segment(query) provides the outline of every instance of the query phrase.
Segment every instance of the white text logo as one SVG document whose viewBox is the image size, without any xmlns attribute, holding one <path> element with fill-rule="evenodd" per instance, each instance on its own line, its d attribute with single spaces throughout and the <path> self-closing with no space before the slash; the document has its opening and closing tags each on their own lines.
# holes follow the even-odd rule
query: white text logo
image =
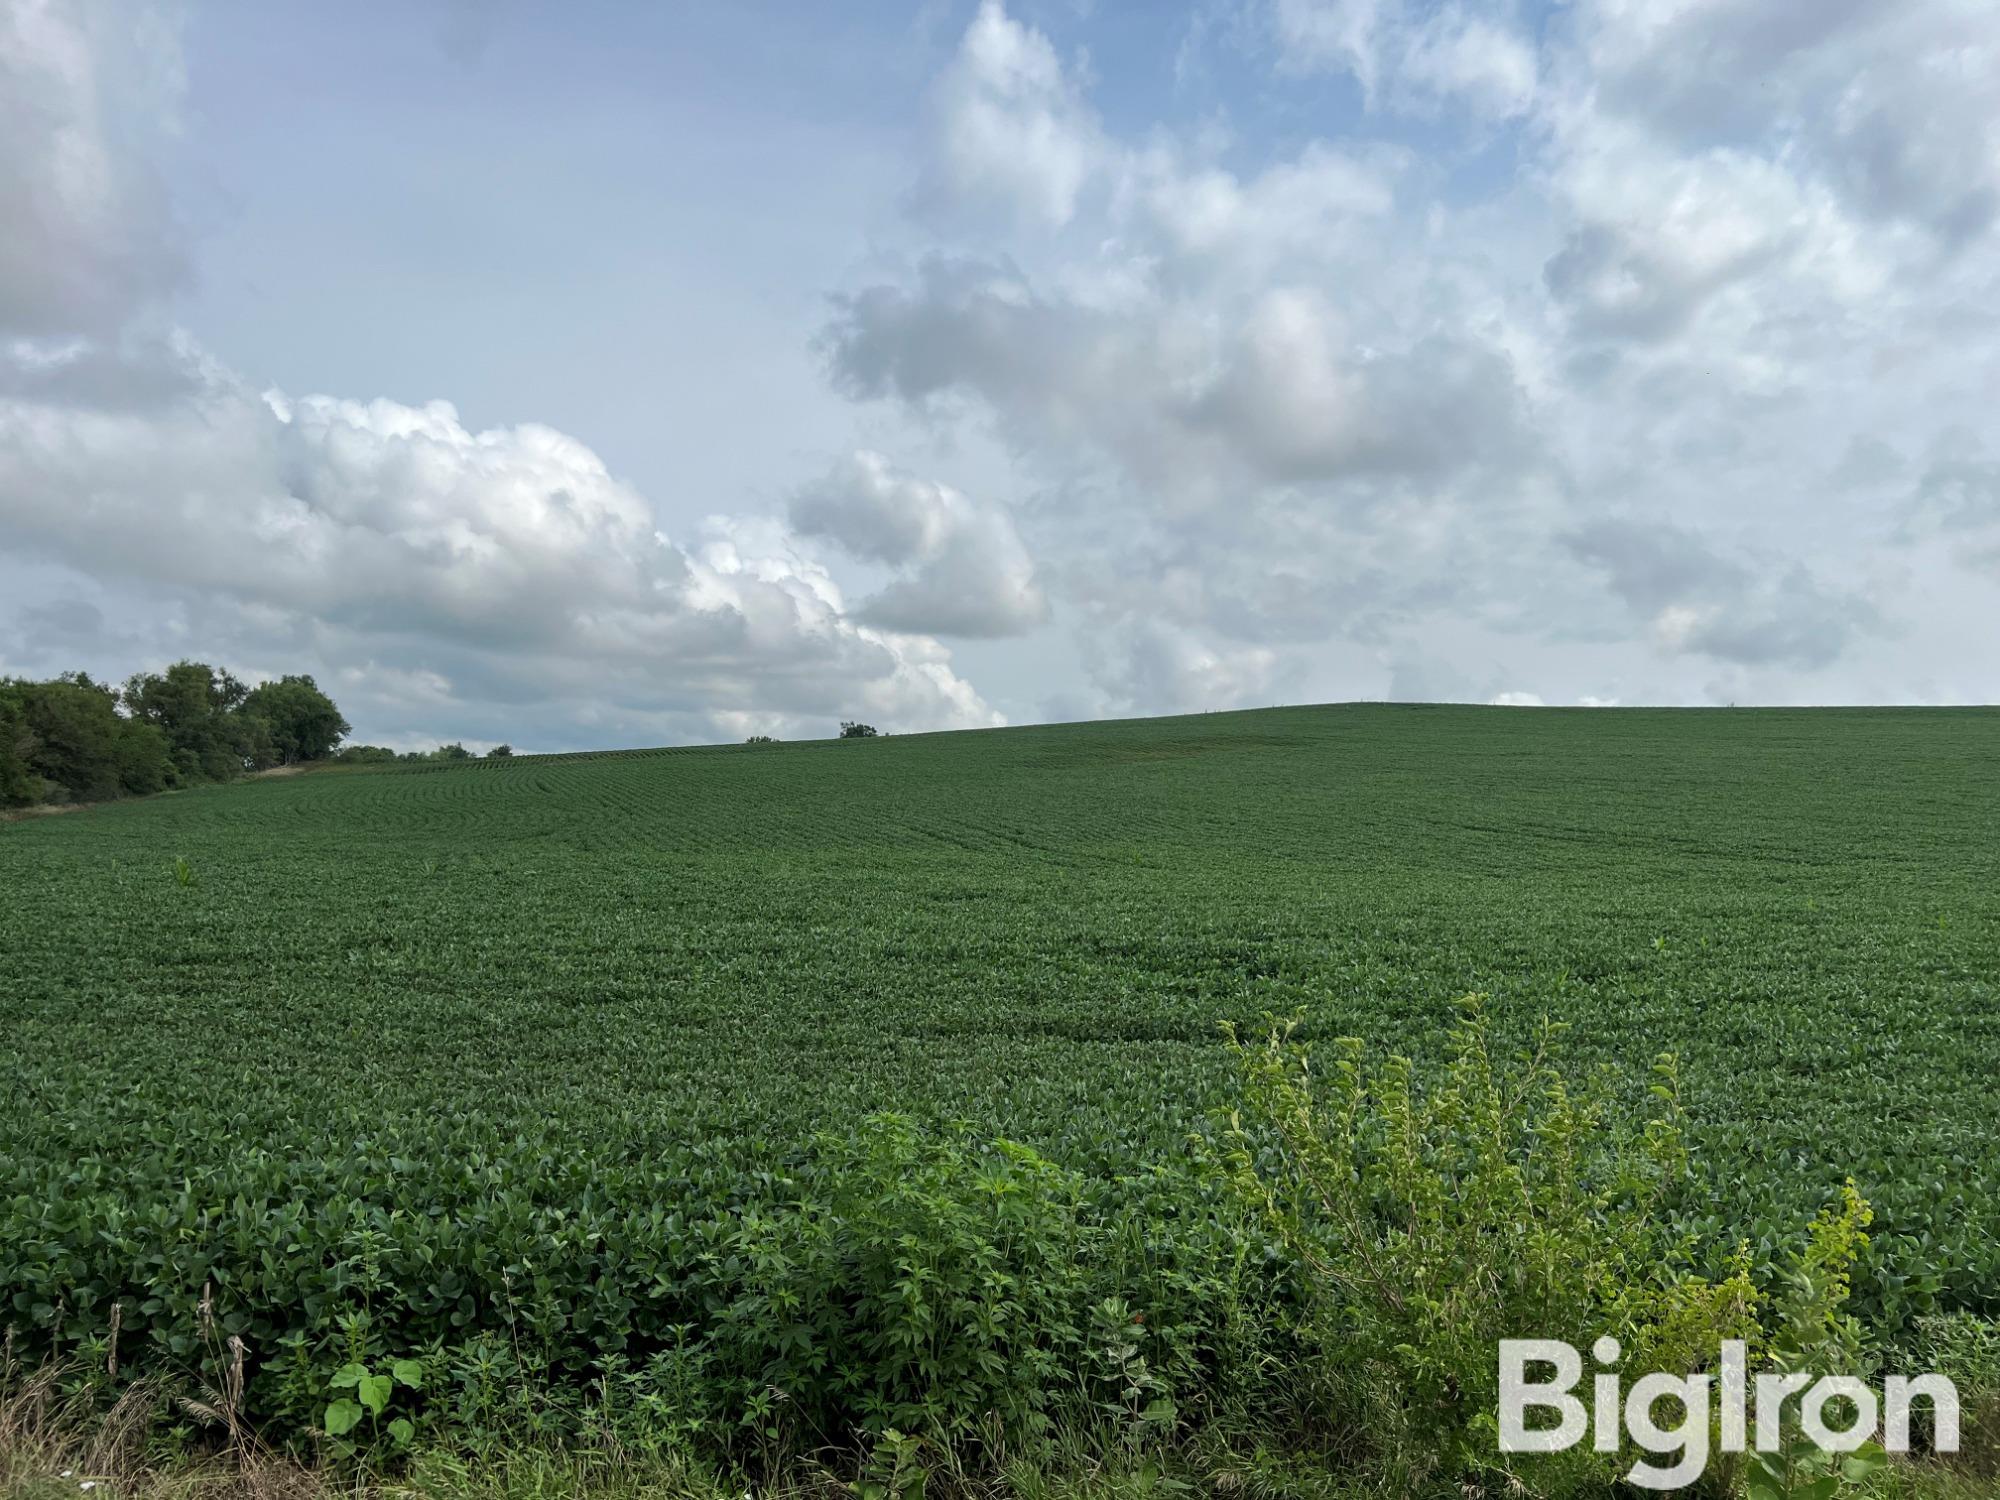
<svg viewBox="0 0 2000 1500">
<path fill-rule="evenodd" d="M 1856 1376 L 1765 1372 L 1748 1379 L 1746 1345 L 1740 1340 L 1722 1344 L 1719 1375 L 1646 1373 L 1621 1395 L 1619 1373 L 1606 1369 L 1593 1375 L 1591 1410 L 1572 1392 L 1582 1378 L 1582 1355 L 1569 1343 L 1551 1339 L 1502 1340 L 1499 1355 L 1499 1429 L 1502 1452 L 1547 1453 L 1572 1449 L 1589 1430 L 1595 1451 L 1617 1453 L 1625 1436 L 1649 1454 L 1674 1457 L 1667 1465 L 1639 1459 L 1625 1475 L 1629 1483 L 1656 1490 L 1690 1485 L 1708 1466 L 1712 1429 L 1723 1453 L 1774 1452 L 1781 1446 L 1783 1409 L 1795 1398 L 1798 1426 L 1807 1440 L 1829 1455 L 1852 1452 L 1873 1439 L 1889 1452 L 1908 1452 L 1912 1402 L 1930 1401 L 1934 1448 L 1943 1454 L 1958 1449 L 1959 1402 L 1955 1386 L 1945 1375 L 1888 1376 L 1880 1394 Z M 1598 1338 L 1591 1352 L 1600 1366 L 1614 1365 L 1622 1352 L 1616 1339 Z M 1679 1420 L 1662 1426 L 1655 1409 L 1667 1398 L 1674 1398 Z M 1555 1425 L 1527 1426 L 1529 1412 L 1555 1412 Z M 1529 1379 L 1531 1365 L 1553 1371 L 1546 1378 Z M 1711 1410 L 1712 1387 L 1719 1386 L 1720 1414 Z M 1835 1401 L 1846 1425 L 1831 1426 Z"/>
</svg>

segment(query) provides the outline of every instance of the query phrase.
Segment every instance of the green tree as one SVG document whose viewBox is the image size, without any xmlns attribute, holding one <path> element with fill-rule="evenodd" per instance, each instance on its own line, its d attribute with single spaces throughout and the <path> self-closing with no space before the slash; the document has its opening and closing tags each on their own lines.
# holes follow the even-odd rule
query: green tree
<svg viewBox="0 0 2000 1500">
<path fill-rule="evenodd" d="M 226 780 L 240 773 L 258 748 L 257 736 L 237 714 L 251 690 L 230 672 L 185 659 L 170 666 L 164 674 L 136 674 L 126 683 L 122 702 L 136 719 L 155 726 L 165 737 L 181 781 Z"/>
<path fill-rule="evenodd" d="M 878 737 L 879 731 L 874 727 L 865 723 L 841 721 L 839 739 L 853 739 Z"/>
<path fill-rule="evenodd" d="M 495 746 L 487 752 L 487 758 L 510 758 L 515 754 L 510 744 L 503 743 Z"/>
<path fill-rule="evenodd" d="M 115 691 L 82 673 L 72 673 L 48 682 L 12 681 L 4 685 L 5 712 L 0 712 L 0 737 L 8 742 L 0 751 L 0 795 L 14 805 L 47 799 L 52 790 L 66 800 L 89 801 L 157 791 L 173 783 L 174 774 L 166 740 L 157 728 L 120 714 Z"/>
<path fill-rule="evenodd" d="M 119 793 L 116 706 L 110 691 L 93 682 L 85 673 L 73 673 L 56 680 L 33 684 L 28 701 L 28 725 L 32 741 L 30 768 L 76 801 L 104 800 Z"/>
<path fill-rule="evenodd" d="M 0 679 L 0 806 L 17 807 L 29 805 L 37 799 L 37 787 L 28 765 L 29 732 L 20 690 L 22 685 L 12 680 Z"/>
<path fill-rule="evenodd" d="M 164 790 L 175 784 L 175 770 L 167 741 L 157 729 L 125 715 L 118 715 L 116 749 L 119 788 L 124 795 L 147 795 Z"/>
<path fill-rule="evenodd" d="M 243 698 L 241 714 L 264 725 L 271 763 L 288 765 L 324 759 L 331 755 L 351 728 L 336 706 L 309 675 L 286 676 L 253 689 Z M 253 759 L 258 748 L 253 742 L 250 747 Z"/>
</svg>

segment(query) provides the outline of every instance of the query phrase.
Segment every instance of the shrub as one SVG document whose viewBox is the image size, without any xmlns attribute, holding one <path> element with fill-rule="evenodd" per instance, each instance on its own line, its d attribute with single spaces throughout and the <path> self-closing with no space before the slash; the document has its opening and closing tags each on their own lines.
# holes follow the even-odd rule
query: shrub
<svg viewBox="0 0 2000 1500">
<path fill-rule="evenodd" d="M 1357 1040 L 1341 1040 L 1323 1072 L 1289 1025 L 1248 1044 L 1231 1035 L 1245 1087 L 1245 1110 L 1228 1121 L 1229 1177 L 1244 1203 L 1260 1214 L 1301 1269 L 1305 1285 L 1301 1332 L 1312 1355 L 1303 1393 L 1332 1445 L 1380 1470 L 1399 1491 L 1414 1492 L 1508 1467 L 1498 1447 L 1496 1350 L 1502 1338 L 1555 1337 L 1585 1350 L 1604 1333 L 1620 1339 L 1623 1376 L 1713 1368 L 1724 1338 L 1755 1338 L 1757 1293 L 1741 1259 L 1718 1281 L 1695 1275 L 1690 1247 L 1672 1232 L 1666 1210 L 1689 1173 L 1673 1059 L 1658 1061 L 1654 1117 L 1639 1128 L 1613 1128 L 1598 1095 L 1573 1089 L 1549 1061 L 1550 1026 L 1536 1052 L 1513 1068 L 1495 1065 L 1478 997 L 1467 997 L 1444 1076 L 1421 1092 L 1409 1060 L 1393 1057 L 1370 1067 Z M 1540 1485 L 1608 1482 L 1618 1458 L 1578 1451 L 1544 1460 Z"/>
<path fill-rule="evenodd" d="M 839 739 L 857 739 L 878 737 L 880 731 L 868 724 L 850 721 L 841 721 Z"/>
<path fill-rule="evenodd" d="M 1034 1439 L 1046 1426 L 1045 1408 L 1079 1361 L 1090 1233 L 1079 1219 L 1080 1181 L 1025 1147 L 1002 1140 L 983 1150 L 961 1136 L 922 1135 L 909 1119 L 884 1114 L 851 1134 L 825 1138 L 797 1200 L 768 1203 L 746 1213 L 697 1276 L 701 1296 L 714 1309 L 721 1403 L 770 1440 L 794 1433 L 842 1438 L 858 1428 L 877 1435 L 898 1428 L 953 1442 L 985 1434 L 1015 1442 Z"/>
</svg>

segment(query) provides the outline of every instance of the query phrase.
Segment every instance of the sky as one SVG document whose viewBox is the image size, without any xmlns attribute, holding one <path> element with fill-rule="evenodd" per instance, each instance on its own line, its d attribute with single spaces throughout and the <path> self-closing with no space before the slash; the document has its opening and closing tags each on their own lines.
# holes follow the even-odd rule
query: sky
<svg viewBox="0 0 2000 1500">
<path fill-rule="evenodd" d="M 1190 6 L 1086 0 L 840 5 L 424 3 L 303 7 L 0 0 L 0 674 L 122 676 L 192 655 L 254 680 L 311 672 L 369 743 L 553 750 L 825 734 L 850 717 L 900 732 L 1353 699 L 1568 705 L 1994 702 L 2000 689 L 2000 0 L 1201 0 Z"/>
</svg>

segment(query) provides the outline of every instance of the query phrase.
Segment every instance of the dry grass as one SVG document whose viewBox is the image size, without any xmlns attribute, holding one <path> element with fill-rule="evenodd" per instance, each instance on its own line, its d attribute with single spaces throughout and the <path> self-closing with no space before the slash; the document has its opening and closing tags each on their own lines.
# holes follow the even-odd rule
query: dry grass
<svg viewBox="0 0 2000 1500">
<path fill-rule="evenodd" d="M 234 1418 L 232 1380 L 188 1398 L 143 1381 L 128 1385 L 108 1407 L 84 1394 L 74 1369 L 45 1369 L 28 1375 L 6 1368 L 0 1381 L 0 1500 L 752 1500 L 855 1500 L 856 1488 L 810 1461 L 776 1485 L 745 1487 L 670 1455 L 633 1453 L 613 1445 L 521 1449 L 479 1459 L 437 1451 L 422 1453 L 407 1471 L 390 1476 L 348 1472 L 266 1448 Z M 1159 1500 L 1158 1474 L 1118 1473 L 1082 1464 L 1048 1473 L 1017 1465 L 992 1484 L 969 1484 L 963 1476 L 933 1474 L 932 1497 L 972 1500 Z M 1342 1478 L 1285 1464 L 1258 1468 L 1198 1461 L 1180 1473 L 1183 1494 L 1296 1499 L 1381 1494 L 1365 1475 Z M 1877 1500 L 2000 1500 L 2000 1480 L 1930 1463 L 1898 1463 L 1872 1491 Z M 166 1418 L 193 1417 L 210 1443 L 199 1453 L 167 1448 L 156 1441 Z"/>
<path fill-rule="evenodd" d="M 82 811 L 102 805 L 93 803 L 42 804 L 26 807 L 0 809 L 0 823 L 20 821 Z"/>
<path fill-rule="evenodd" d="M 204 1385 L 173 1391 L 154 1379 L 131 1379 L 105 1404 L 119 1373 L 120 1308 L 113 1308 L 102 1370 L 67 1362 L 26 1369 L 15 1360 L 11 1330 L 0 1353 L 0 1500 L 276 1500 L 324 1500 L 336 1491 L 325 1474 L 266 1448 L 240 1419 L 246 1347 L 233 1335 L 224 1340 L 213 1317 L 210 1288 L 199 1309 L 200 1330 L 223 1373 L 219 1389 Z M 163 1452 L 156 1439 L 167 1417 L 190 1417 L 209 1439 L 208 1448 L 196 1455 Z"/>
<path fill-rule="evenodd" d="M 7 1500 L 79 1500 L 86 1496 L 120 1500 L 327 1500 L 334 1492 L 324 1476 L 288 1459 L 270 1455 L 241 1435 L 205 1457 L 161 1459 L 151 1438 L 168 1403 L 161 1389 L 141 1380 L 126 1387 L 108 1408 L 85 1410 L 78 1399 L 65 1396 L 61 1372 L 50 1368 L 19 1380 L 0 1399 L 0 1496 Z"/>
</svg>

